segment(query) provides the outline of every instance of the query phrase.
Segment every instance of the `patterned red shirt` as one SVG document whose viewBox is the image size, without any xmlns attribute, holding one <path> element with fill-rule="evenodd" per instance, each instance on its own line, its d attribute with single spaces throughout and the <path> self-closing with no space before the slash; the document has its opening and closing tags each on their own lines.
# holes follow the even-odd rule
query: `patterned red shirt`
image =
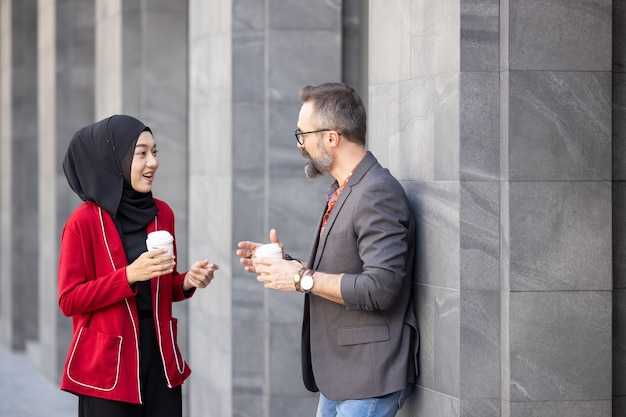
<svg viewBox="0 0 626 417">
<path fill-rule="evenodd" d="M 354 171 L 355 167 L 350 173 L 344 181 L 340 187 L 336 179 L 331 185 L 327 191 L 327 198 L 328 200 L 327 205 L 327 209 L 325 213 L 322 221 L 322 225 L 320 229 L 320 239 L 322 235 L 328 220 L 331 212 L 335 204 L 344 188 L 351 176 Z"/>
</svg>

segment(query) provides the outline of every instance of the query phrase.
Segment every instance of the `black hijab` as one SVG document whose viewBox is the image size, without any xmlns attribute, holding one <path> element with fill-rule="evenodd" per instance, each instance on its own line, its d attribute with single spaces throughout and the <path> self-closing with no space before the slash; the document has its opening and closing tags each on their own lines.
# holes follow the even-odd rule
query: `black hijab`
<svg viewBox="0 0 626 417">
<path fill-rule="evenodd" d="M 125 115 L 115 115 L 84 127 L 75 133 L 70 143 L 63 162 L 63 169 L 69 184 L 73 191 L 84 201 L 92 201 L 109 213 L 116 222 L 122 234 L 144 229 L 156 215 L 157 208 L 151 193 L 140 193 L 131 188 L 131 165 L 137 140 L 142 131 L 152 131 L 136 118 Z"/>
</svg>

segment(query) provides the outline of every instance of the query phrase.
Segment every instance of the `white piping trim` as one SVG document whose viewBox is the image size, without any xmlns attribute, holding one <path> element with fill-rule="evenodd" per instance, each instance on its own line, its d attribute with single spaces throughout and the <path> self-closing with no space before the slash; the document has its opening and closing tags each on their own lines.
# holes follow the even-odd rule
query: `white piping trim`
<svg viewBox="0 0 626 417">
<path fill-rule="evenodd" d="M 113 270 L 116 271 L 117 269 L 114 263 L 112 256 L 106 236 L 103 218 L 102 212 L 102 208 L 98 207 L 99 211 L 99 215 L 101 223 L 101 228 L 104 241 L 109 257 Z"/>
<path fill-rule="evenodd" d="M 158 337 L 159 347 L 161 357 L 165 375 L 167 382 L 169 388 L 173 388 L 167 371 L 167 367 L 163 350 L 163 341 L 162 336 L 159 310 L 160 292 L 160 283 L 161 277 L 157 276 L 157 287 L 155 305 L 156 305 L 155 312 L 156 328 Z M 169 325 L 170 329 L 170 335 L 173 353 L 175 358 L 176 366 L 179 373 L 183 374 L 185 370 L 185 364 L 183 360 L 182 369 L 179 363 L 179 358 L 176 352 L 176 346 L 174 342 L 174 338 L 172 324 L 170 321 Z M 159 230 L 158 225 L 157 217 L 155 217 L 155 230 Z"/>
<path fill-rule="evenodd" d="M 132 315 L 128 299 L 124 299 L 133 328 L 133 332 L 135 339 L 136 356 L 137 366 L 136 370 L 137 382 L 137 390 L 139 397 L 139 402 L 143 404 L 141 392 L 140 373 L 139 365 L 140 361 L 139 354 L 139 349 L 138 332 L 136 323 Z M 105 244 L 113 270 L 117 271 L 106 236 L 102 212 L 102 208 L 98 206 L 101 224 L 102 232 Z"/>
</svg>

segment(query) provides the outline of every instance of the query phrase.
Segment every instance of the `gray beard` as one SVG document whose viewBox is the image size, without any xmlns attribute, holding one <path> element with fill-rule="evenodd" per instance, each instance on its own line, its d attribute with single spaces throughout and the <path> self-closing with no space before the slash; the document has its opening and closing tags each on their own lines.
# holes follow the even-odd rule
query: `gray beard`
<svg viewBox="0 0 626 417">
<path fill-rule="evenodd" d="M 308 163 L 304 168 L 305 174 L 308 179 L 315 179 L 323 176 L 330 172 L 334 159 L 332 155 L 328 154 L 324 154 L 321 158 L 317 159 L 313 159 L 306 153 L 305 157 L 309 158 L 308 159 Z"/>
</svg>

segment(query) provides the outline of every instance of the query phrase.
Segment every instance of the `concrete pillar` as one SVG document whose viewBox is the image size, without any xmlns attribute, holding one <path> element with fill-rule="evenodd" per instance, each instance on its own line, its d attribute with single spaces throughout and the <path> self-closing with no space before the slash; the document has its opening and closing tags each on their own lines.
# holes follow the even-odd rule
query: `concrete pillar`
<svg viewBox="0 0 626 417">
<path fill-rule="evenodd" d="M 71 336 L 71 319 L 63 317 L 58 307 L 57 272 L 61 232 L 67 218 L 80 201 L 68 185 L 62 169 L 62 161 L 69 143 L 75 131 L 94 120 L 94 2 L 81 0 L 39 0 L 38 5 L 38 102 L 39 132 L 38 136 L 39 158 L 39 198 L 46 206 L 39 213 L 39 343 L 30 349 L 44 374 L 52 381 L 59 381 Z"/>
<path fill-rule="evenodd" d="M 0 313 L 1 321 L 0 336 L 3 343 L 13 349 L 25 349 L 27 341 L 37 337 L 38 302 L 37 298 L 38 218 L 38 195 L 37 102 L 36 98 L 37 78 L 37 0 L 16 1 L 4 0 L 0 4 L 0 66 L 1 70 L 0 87 L 0 162 L 1 177 L 0 188 L 0 212 L 2 231 L 0 242 Z"/>
<path fill-rule="evenodd" d="M 501 346 L 507 355 L 502 358 L 502 415 L 521 416 L 531 413 L 567 415 L 575 412 L 582 416 L 611 416 L 612 321 L 611 167 L 612 143 L 611 138 L 612 2 L 582 3 L 579 8 L 563 1 L 549 3 L 527 0 L 520 2 L 503 2 L 501 30 L 505 33 L 501 47 L 502 90 L 503 124 L 501 145 L 507 152 L 503 154 L 501 200 L 506 209 L 502 211 L 502 265 L 503 313 Z"/>
<path fill-rule="evenodd" d="M 626 207 L 626 190 L 625 186 L 626 174 L 626 117 L 626 74 L 624 69 L 626 64 L 626 3 L 622 0 L 613 0 L 613 15 L 612 104 L 612 142 L 613 146 L 612 171 L 612 189 L 613 203 L 612 207 L 613 269 L 613 314 L 612 318 L 613 328 L 613 370 L 612 374 L 613 394 L 613 416 L 618 416 L 626 414 L 626 219 L 624 215 Z"/>
<path fill-rule="evenodd" d="M 419 223 L 416 289 L 416 305 L 421 331 L 421 373 L 418 386 L 404 414 L 424 416 L 479 416 L 568 415 L 609 416 L 611 412 L 611 125 L 611 1 L 573 8 L 569 2 L 471 0 L 397 1 L 370 0 L 370 144 L 375 153 L 407 186 Z"/>
<path fill-rule="evenodd" d="M 276 228 L 293 256 L 307 257 L 316 222 L 324 206 L 324 192 L 330 183 L 327 178 L 311 184 L 304 177 L 302 160 L 293 136 L 300 104 L 297 94 L 303 85 L 341 79 L 341 2 L 336 0 L 313 6 L 308 1 L 233 2 L 229 0 L 211 1 L 190 0 L 190 149 L 190 217 L 196 222 L 190 230 L 191 253 L 205 253 L 222 265 L 209 290 L 196 295 L 192 301 L 190 338 L 192 347 L 191 363 L 196 376 L 192 383 L 191 415 L 257 415 L 266 416 L 311 415 L 315 410 L 318 397 L 304 390 L 300 369 L 300 336 L 302 296 L 264 291 L 253 276 L 245 273 L 234 254 L 239 240 L 269 241 L 269 228 Z"/>
</svg>

